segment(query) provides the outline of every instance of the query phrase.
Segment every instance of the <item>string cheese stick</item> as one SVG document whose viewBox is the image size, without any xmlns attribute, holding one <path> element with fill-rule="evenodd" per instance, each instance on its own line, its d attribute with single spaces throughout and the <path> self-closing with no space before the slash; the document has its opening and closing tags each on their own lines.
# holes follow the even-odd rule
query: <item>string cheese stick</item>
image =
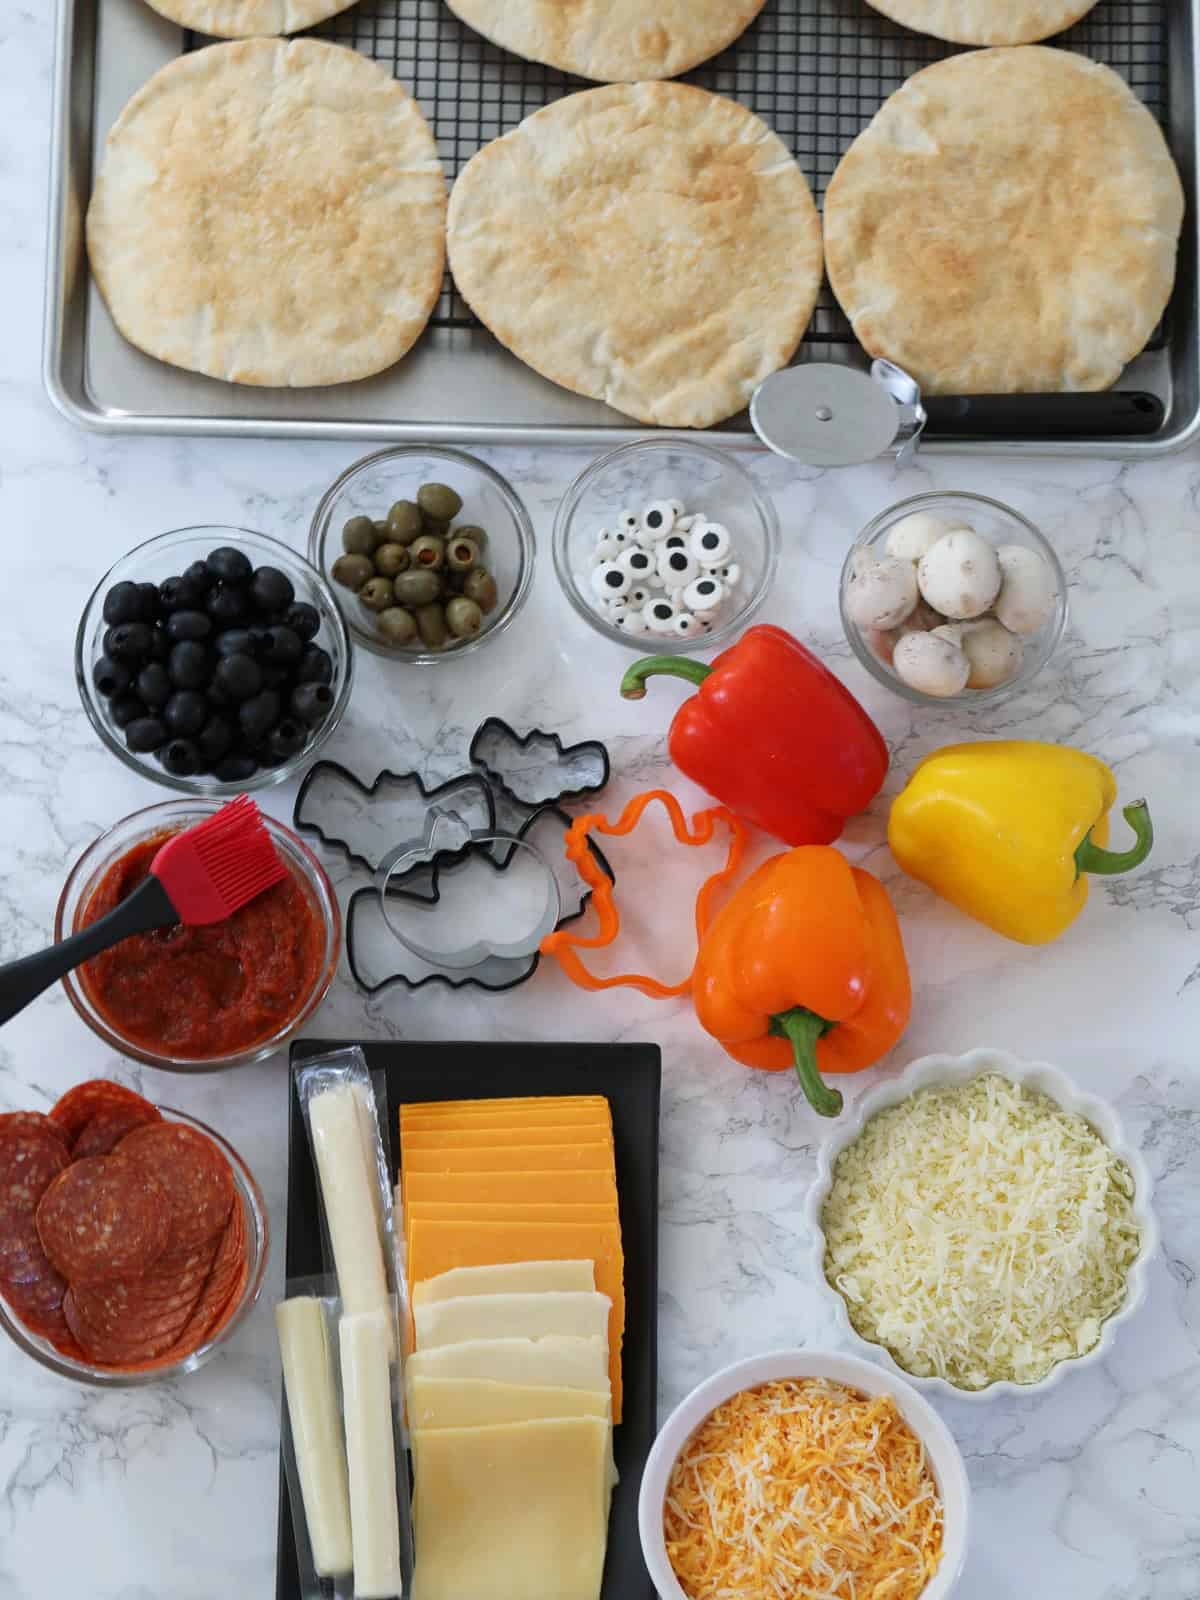
<svg viewBox="0 0 1200 1600">
<path fill-rule="evenodd" d="M 312 1096 L 307 1107 L 343 1311 L 350 1315 L 386 1310 L 388 1298 L 379 1226 L 378 1176 L 366 1161 L 360 1098 L 352 1085 L 348 1083 L 331 1086 Z"/>
<path fill-rule="evenodd" d="M 339 1328 L 344 1415 L 348 1464 L 355 1600 L 387 1600 L 401 1594 L 400 1542 L 391 1393 L 389 1378 L 389 1320 L 385 1312 L 343 1316 Z"/>
<path fill-rule="evenodd" d="M 277 1304 L 275 1314 L 289 1415 L 307 1528 L 316 1572 L 323 1577 L 351 1571 L 352 1554 L 346 1459 L 339 1419 L 325 1321 L 319 1300 L 300 1296 Z"/>
</svg>

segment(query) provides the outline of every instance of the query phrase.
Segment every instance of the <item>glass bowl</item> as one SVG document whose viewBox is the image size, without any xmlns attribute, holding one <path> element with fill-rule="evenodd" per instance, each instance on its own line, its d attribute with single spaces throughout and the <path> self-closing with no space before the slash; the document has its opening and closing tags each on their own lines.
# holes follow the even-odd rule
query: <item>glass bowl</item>
<svg viewBox="0 0 1200 1600">
<path fill-rule="evenodd" d="M 744 628 L 763 603 L 776 572 L 781 539 L 774 504 L 742 465 L 727 452 L 679 438 L 654 439 L 626 443 L 598 458 L 574 481 L 558 507 L 553 537 L 553 561 L 559 582 L 574 611 L 606 638 L 642 654 L 695 652 L 719 647 Z M 588 584 L 596 536 L 601 527 L 615 528 L 622 509 L 637 513 L 651 500 L 680 499 L 688 512 L 703 512 L 729 529 L 742 577 L 732 605 L 720 612 L 709 632 L 687 638 L 658 633 L 629 633 L 608 620 L 595 604 Z"/>
<path fill-rule="evenodd" d="M 196 525 L 163 533 L 136 547 L 109 569 L 89 597 L 78 627 L 75 646 L 75 676 L 84 709 L 104 744 L 128 767 L 159 784 L 186 794 L 224 796 L 284 783 L 309 764 L 340 722 L 348 703 L 352 679 L 350 639 L 329 586 L 304 558 L 275 538 L 238 527 Z M 110 715 L 108 702 L 96 690 L 92 675 L 106 629 L 102 611 L 105 594 L 112 585 L 122 580 L 160 582 L 221 545 L 232 545 L 244 551 L 256 565 L 268 564 L 282 570 L 292 582 L 297 600 L 311 603 L 321 616 L 321 628 L 315 640 L 332 656 L 334 702 L 327 717 L 300 752 L 277 766 L 260 768 L 247 780 L 223 783 L 208 775 L 181 777 L 166 773 L 154 754 L 131 753 Z"/>
<path fill-rule="evenodd" d="M 1059 643 L 1067 621 L 1067 580 L 1056 552 L 1041 532 L 1019 512 L 991 498 L 965 492 L 930 492 L 907 498 L 887 508 L 866 525 L 848 551 L 840 579 L 839 603 L 843 628 L 854 654 L 871 675 L 888 688 L 914 704 L 933 706 L 982 706 L 1006 700 L 1027 685 L 1047 663 Z M 1057 590 L 1054 616 L 1036 633 L 1023 637 L 1024 654 L 1019 672 L 1008 681 L 988 689 L 965 689 L 955 696 L 934 696 L 904 683 L 893 670 L 882 633 L 874 640 L 847 615 L 846 597 L 856 559 L 866 550 L 879 557 L 892 526 L 917 511 L 967 523 L 993 545 L 1016 544 L 1036 551 L 1050 567 Z"/>
<path fill-rule="evenodd" d="M 0 1326 L 25 1354 L 62 1377 L 103 1388 L 137 1387 L 174 1378 L 204 1366 L 229 1338 L 260 1294 L 268 1257 L 269 1235 L 266 1203 L 252 1172 L 232 1145 L 211 1127 L 179 1110 L 158 1106 L 165 1120 L 179 1122 L 209 1137 L 227 1158 L 234 1180 L 237 1202 L 242 1205 L 246 1226 L 247 1274 L 240 1298 L 215 1333 L 188 1355 L 172 1361 L 163 1360 L 136 1371 L 114 1370 L 68 1356 L 26 1326 L 9 1307 L 0 1289 Z"/>
<path fill-rule="evenodd" d="M 308 545 L 309 562 L 325 577 L 342 552 L 341 535 L 345 522 L 355 514 L 383 519 L 394 500 L 415 498 L 420 484 L 431 481 L 449 484 L 461 497 L 464 505 L 454 523 L 481 526 L 487 535 L 486 565 L 498 585 L 498 602 L 478 634 L 439 650 L 388 645 L 374 630 L 368 613 L 347 588 L 330 583 L 348 629 L 358 645 L 382 657 L 423 667 L 458 658 L 480 648 L 508 628 L 528 596 L 533 574 L 535 539 L 527 509 L 507 480 L 483 461 L 453 448 L 413 445 L 382 449 L 352 464 L 326 490 L 313 514 Z"/>
<path fill-rule="evenodd" d="M 75 972 L 61 980 L 71 1003 L 82 1019 L 103 1042 L 120 1053 L 162 1070 L 185 1072 L 215 1071 L 263 1060 L 282 1047 L 315 1013 L 332 983 L 341 948 L 342 924 L 336 896 L 324 869 L 306 845 L 287 828 L 264 814 L 263 820 L 277 849 L 302 881 L 326 933 L 322 962 L 309 994 L 300 1001 L 292 1018 L 273 1035 L 237 1052 L 219 1056 L 190 1058 L 169 1056 L 123 1036 L 96 1006 Z M 64 884 L 55 913 L 54 938 L 57 943 L 79 929 L 82 913 L 107 870 L 136 844 L 154 836 L 191 825 L 216 811 L 221 801 L 199 799 L 166 801 L 143 809 L 118 822 L 92 842 L 74 864 Z"/>
</svg>

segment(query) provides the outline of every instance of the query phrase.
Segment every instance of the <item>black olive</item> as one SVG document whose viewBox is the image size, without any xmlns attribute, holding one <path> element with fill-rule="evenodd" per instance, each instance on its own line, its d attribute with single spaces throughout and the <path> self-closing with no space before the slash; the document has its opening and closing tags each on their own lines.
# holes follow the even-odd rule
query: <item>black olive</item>
<svg viewBox="0 0 1200 1600">
<path fill-rule="evenodd" d="M 158 749 L 166 740 L 166 730 L 162 722 L 156 717 L 147 717 L 143 716 L 131 721 L 125 729 L 125 739 L 129 750 L 138 753 L 147 753 Z"/>
<path fill-rule="evenodd" d="M 285 761 L 302 749 L 307 739 L 307 731 L 303 723 L 297 719 L 285 716 L 277 724 L 267 737 L 266 747 L 268 755 Z"/>
<path fill-rule="evenodd" d="M 93 682 L 99 694 L 106 698 L 111 698 L 124 692 L 129 686 L 132 676 L 128 667 L 106 655 L 101 655 L 93 665 Z"/>
<path fill-rule="evenodd" d="M 165 662 L 170 649 L 170 643 L 163 627 L 156 625 L 153 630 L 153 638 L 148 655 L 151 662 Z"/>
<path fill-rule="evenodd" d="M 158 756 L 165 771 L 175 776 L 182 777 L 192 776 L 199 771 L 203 763 L 201 753 L 196 744 L 188 738 L 173 738 L 161 750 Z"/>
<path fill-rule="evenodd" d="M 273 626 L 268 631 L 268 640 L 264 658 L 271 665 L 288 667 L 293 665 L 300 660 L 304 647 L 300 637 L 289 628 L 284 626 Z"/>
<path fill-rule="evenodd" d="M 210 592 L 205 603 L 208 614 L 219 627 L 233 625 L 241 622 L 249 615 L 250 605 L 245 589 L 236 586 L 223 583 Z"/>
<path fill-rule="evenodd" d="M 239 723 L 244 736 L 255 741 L 263 738 L 278 720 L 280 711 L 280 700 L 278 694 L 268 689 L 243 702 L 239 709 Z"/>
<path fill-rule="evenodd" d="M 251 649 L 257 657 L 265 657 L 271 645 L 271 635 L 269 626 L 262 624 L 256 624 L 249 629 L 251 640 Z"/>
<path fill-rule="evenodd" d="M 234 727 L 224 716 L 212 715 L 199 733 L 197 743 L 204 758 L 210 763 L 218 762 L 229 752 L 234 740 Z"/>
<path fill-rule="evenodd" d="M 136 585 L 140 597 L 141 611 L 140 620 L 153 623 L 159 618 L 161 610 L 159 593 L 157 584 L 150 582 L 141 582 Z"/>
<path fill-rule="evenodd" d="M 238 654 L 253 655 L 257 652 L 253 631 L 242 627 L 232 627 L 219 632 L 213 642 L 218 656 Z"/>
<path fill-rule="evenodd" d="M 307 602 L 296 602 L 288 607 L 283 619 L 284 623 L 306 643 L 315 638 L 320 629 L 321 623 L 320 615 L 316 608 Z"/>
<path fill-rule="evenodd" d="M 284 666 L 266 664 L 261 668 L 263 687 L 277 690 L 286 686 L 290 688 L 294 670 Z"/>
<path fill-rule="evenodd" d="M 138 585 L 130 581 L 123 581 L 114 585 L 106 594 L 103 602 L 102 613 L 104 622 L 110 626 L 136 621 L 143 620 L 142 602 Z"/>
<path fill-rule="evenodd" d="M 333 663 L 329 653 L 319 646 L 310 643 L 303 650 L 296 675 L 297 683 L 317 683 L 326 685 L 332 683 L 333 673 Z"/>
<path fill-rule="evenodd" d="M 257 769 L 259 764 L 255 757 L 247 754 L 228 755 L 216 763 L 213 769 L 214 775 L 220 782 L 243 782 L 252 776 Z"/>
<path fill-rule="evenodd" d="M 208 719 L 209 709 L 205 695 L 194 689 L 180 689 L 171 695 L 162 710 L 162 720 L 171 736 L 185 739 L 199 732 Z"/>
<path fill-rule="evenodd" d="M 178 610 L 171 614 L 165 624 L 166 636 L 172 644 L 185 640 L 199 640 L 207 638 L 213 629 L 212 619 L 204 612 L 197 610 Z"/>
<path fill-rule="evenodd" d="M 211 674 L 211 664 L 209 652 L 201 642 L 186 640 L 172 646 L 168 659 L 168 671 L 173 686 L 182 689 L 197 689 L 205 685 Z"/>
<path fill-rule="evenodd" d="M 149 624 L 142 622 L 129 622 L 110 628 L 106 634 L 104 644 L 106 654 L 116 660 L 128 663 L 140 662 L 149 656 L 153 644 L 154 630 Z"/>
<path fill-rule="evenodd" d="M 251 579 L 253 568 L 249 558 L 241 551 L 233 547 L 219 547 L 208 554 L 205 565 L 211 577 L 232 584 L 245 584 Z"/>
<path fill-rule="evenodd" d="M 235 704 L 232 696 L 214 678 L 204 690 L 211 709 L 215 711 L 230 708 Z"/>
<path fill-rule="evenodd" d="M 257 662 L 247 654 L 224 655 L 218 662 L 213 681 L 234 701 L 239 702 L 249 700 L 260 693 L 263 686 L 263 674 Z"/>
<path fill-rule="evenodd" d="M 144 715 L 145 708 L 136 694 L 126 693 L 115 698 L 110 705 L 110 716 L 117 727 L 122 729 Z"/>
<path fill-rule="evenodd" d="M 162 612 L 168 614 L 181 609 L 192 609 L 203 603 L 206 590 L 187 575 L 168 577 L 159 586 L 159 602 Z"/>
<path fill-rule="evenodd" d="M 332 690 L 325 685 L 313 683 L 304 683 L 296 687 L 291 696 L 289 704 L 292 713 L 310 727 L 315 727 L 325 720 L 332 708 L 334 698 Z"/>
<path fill-rule="evenodd" d="M 290 579 L 279 568 L 264 566 L 255 570 L 250 587 L 251 601 L 259 611 L 265 613 L 284 612 L 294 601 L 294 588 Z"/>
<path fill-rule="evenodd" d="M 198 559 L 190 563 L 182 575 L 184 579 L 193 584 L 205 592 L 212 587 L 214 580 L 204 559 Z"/>
<path fill-rule="evenodd" d="M 172 693 L 170 678 L 166 670 L 160 663 L 152 662 L 140 670 L 135 683 L 136 692 L 145 706 L 150 709 L 154 710 L 164 705 Z"/>
</svg>

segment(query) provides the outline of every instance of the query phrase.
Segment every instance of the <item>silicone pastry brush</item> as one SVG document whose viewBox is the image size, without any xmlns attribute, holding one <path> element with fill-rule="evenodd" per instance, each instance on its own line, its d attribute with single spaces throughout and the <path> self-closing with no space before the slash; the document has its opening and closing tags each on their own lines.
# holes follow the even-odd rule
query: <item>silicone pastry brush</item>
<svg viewBox="0 0 1200 1600">
<path fill-rule="evenodd" d="M 255 802 L 242 794 L 198 824 L 170 837 L 155 854 L 146 880 L 107 915 L 59 944 L 0 968 L 0 1023 L 8 1021 L 52 984 L 79 965 L 134 934 L 170 928 L 178 924 L 201 925 L 221 922 L 287 875 Z"/>
</svg>

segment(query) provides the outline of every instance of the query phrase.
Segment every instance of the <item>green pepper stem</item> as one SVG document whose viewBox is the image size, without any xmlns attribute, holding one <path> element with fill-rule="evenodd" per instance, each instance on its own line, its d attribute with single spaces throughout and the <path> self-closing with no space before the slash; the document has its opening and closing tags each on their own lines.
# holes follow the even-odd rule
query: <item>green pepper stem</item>
<svg viewBox="0 0 1200 1600">
<path fill-rule="evenodd" d="M 1115 852 L 1094 844 L 1089 835 L 1085 837 L 1075 851 L 1077 873 L 1112 875 L 1127 872 L 1143 863 L 1151 851 L 1154 837 L 1152 821 L 1145 800 L 1139 800 L 1123 808 L 1123 815 L 1136 836 L 1134 846 L 1124 852 Z"/>
<path fill-rule="evenodd" d="M 685 657 L 668 655 L 657 655 L 640 659 L 629 667 L 622 680 L 620 691 L 623 698 L 634 700 L 643 698 L 646 692 L 645 679 L 656 674 L 671 675 L 685 679 L 697 686 L 701 684 L 712 670 L 708 665 Z"/>
<path fill-rule="evenodd" d="M 797 1007 L 771 1017 L 771 1033 L 788 1039 L 792 1045 L 796 1072 L 807 1099 L 818 1114 L 828 1117 L 837 1116 L 842 1109 L 843 1098 L 840 1092 L 829 1088 L 822 1079 L 816 1062 L 816 1042 L 832 1027 L 832 1023 L 804 1007 Z"/>
</svg>

